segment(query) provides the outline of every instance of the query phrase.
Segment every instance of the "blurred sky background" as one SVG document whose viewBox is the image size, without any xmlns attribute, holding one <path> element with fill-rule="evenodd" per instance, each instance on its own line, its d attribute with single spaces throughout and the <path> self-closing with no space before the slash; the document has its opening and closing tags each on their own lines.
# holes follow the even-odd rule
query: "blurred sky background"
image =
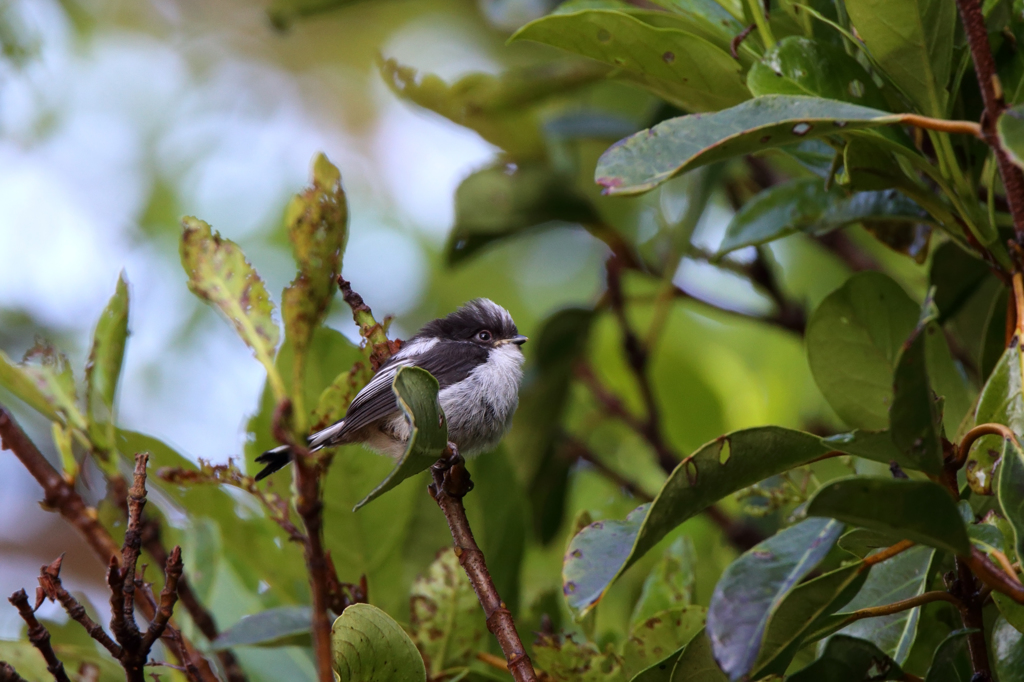
<svg viewBox="0 0 1024 682">
<path fill-rule="evenodd" d="M 504 45 L 511 30 L 550 9 L 546 0 L 372 0 L 295 23 L 286 33 L 272 28 L 264 3 L 253 0 L 0 0 L 0 29 L 8 56 L 0 61 L 0 349 L 18 360 L 40 334 L 69 354 L 80 380 L 92 329 L 123 269 L 131 286 L 131 330 L 119 401 L 120 426 L 155 435 L 189 456 L 222 462 L 242 451 L 245 421 L 255 408 L 265 373 L 227 324 L 188 291 L 177 251 L 181 215 L 196 215 L 242 246 L 276 298 L 295 272 L 281 217 L 289 197 L 308 183 L 311 159 L 321 150 L 341 169 L 350 207 L 350 236 L 343 272 L 379 316 L 395 315 L 394 334 L 400 338 L 473 296 L 490 296 L 509 308 L 527 335 L 551 311 L 573 302 L 592 302 L 601 290 L 602 246 L 581 230 L 554 230 L 507 243 L 453 272 L 441 266 L 441 249 L 453 218 L 453 192 L 466 175 L 494 160 L 497 150 L 474 133 L 397 99 L 383 83 L 375 66 L 379 53 L 449 80 L 472 71 L 498 73 L 539 53 L 533 44 Z M 34 585 L 39 565 L 68 550 L 67 583 L 81 590 L 101 583 L 102 569 L 68 526 L 36 505 L 41 490 L 10 453 L 0 453 L 0 594 Z M 746 394 L 723 404 L 725 427 L 775 420 L 792 426 L 795 419 L 770 412 L 770 396 L 791 381 L 805 391 L 810 379 L 783 369 L 769 388 L 748 377 Z M 764 311 L 769 304 L 745 285 L 709 266 L 685 260 L 678 281 L 732 307 Z M 714 210 L 695 238 L 715 247 L 729 212 Z M 47 424 L 21 409 L 17 417 L 49 454 L 53 452 Z M 329 324 L 354 337 L 349 310 L 337 299 Z M 721 349 L 713 360 L 734 373 L 748 373 L 746 361 Z M 0 609 L 0 636 L 15 635 L 20 624 L 13 609 Z M 804 246 L 783 243 L 772 249 L 781 264 Z M 818 280 L 818 298 L 846 276 L 840 272 Z M 786 340 L 788 361 L 803 362 L 798 339 Z M 719 379 L 704 377 L 722 398 Z M 43 615 L 64 616 L 48 604 Z"/>
</svg>

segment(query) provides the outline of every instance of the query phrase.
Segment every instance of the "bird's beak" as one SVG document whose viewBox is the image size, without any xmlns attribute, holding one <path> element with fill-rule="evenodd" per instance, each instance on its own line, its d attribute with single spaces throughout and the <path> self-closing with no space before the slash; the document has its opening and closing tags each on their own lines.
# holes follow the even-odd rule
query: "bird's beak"
<svg viewBox="0 0 1024 682">
<path fill-rule="evenodd" d="M 508 339 L 508 342 L 519 346 L 523 345 L 527 340 L 528 342 L 528 337 L 522 335 L 518 335 Z"/>
</svg>

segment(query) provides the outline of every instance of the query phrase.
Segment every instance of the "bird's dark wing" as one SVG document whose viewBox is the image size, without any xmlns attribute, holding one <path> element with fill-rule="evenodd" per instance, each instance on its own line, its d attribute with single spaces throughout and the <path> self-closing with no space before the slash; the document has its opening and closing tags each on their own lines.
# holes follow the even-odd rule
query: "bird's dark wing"
<svg viewBox="0 0 1024 682">
<path fill-rule="evenodd" d="M 344 420 L 344 427 L 331 439 L 336 440 L 394 412 L 399 408 L 392 386 L 396 373 L 401 367 L 410 366 L 422 367 L 434 376 L 442 389 L 466 378 L 474 368 L 487 361 L 488 350 L 471 342 L 440 341 L 430 347 L 428 352 L 404 355 L 400 352 L 381 367 L 371 380 L 357 395 L 349 407 Z"/>
</svg>

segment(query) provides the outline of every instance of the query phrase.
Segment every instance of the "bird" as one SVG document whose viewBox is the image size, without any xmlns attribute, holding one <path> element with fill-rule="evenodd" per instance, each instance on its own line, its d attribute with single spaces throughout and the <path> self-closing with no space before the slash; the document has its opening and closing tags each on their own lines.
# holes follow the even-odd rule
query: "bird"
<svg viewBox="0 0 1024 682">
<path fill-rule="evenodd" d="M 397 460 L 404 453 L 411 429 L 392 389 L 393 380 L 401 367 L 420 367 L 431 373 L 439 383 L 438 399 L 448 424 L 448 438 L 463 455 L 469 456 L 493 449 L 509 429 L 517 407 L 524 357 L 521 347 L 528 339 L 520 335 L 509 311 L 488 299 L 478 297 L 448 315 L 427 323 L 381 366 L 363 389 L 355 396 L 343 419 L 309 436 L 307 443 L 310 451 L 346 444 L 358 443 Z M 266 466 L 254 476 L 257 482 L 283 468 L 293 459 L 290 447 L 283 445 L 264 452 L 255 461 Z"/>
</svg>

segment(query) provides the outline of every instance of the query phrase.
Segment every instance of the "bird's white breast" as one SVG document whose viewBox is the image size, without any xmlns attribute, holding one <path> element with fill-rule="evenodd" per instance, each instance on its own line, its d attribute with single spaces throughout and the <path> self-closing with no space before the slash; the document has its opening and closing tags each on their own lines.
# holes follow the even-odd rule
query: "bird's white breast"
<svg viewBox="0 0 1024 682">
<path fill-rule="evenodd" d="M 473 454 L 493 447 L 508 429 L 518 404 L 518 395 L 522 374 L 523 355 L 519 348 L 510 343 L 490 349 L 487 361 L 475 368 L 467 378 L 440 391 L 439 400 L 447 418 L 450 436 L 466 454 Z"/>
</svg>

